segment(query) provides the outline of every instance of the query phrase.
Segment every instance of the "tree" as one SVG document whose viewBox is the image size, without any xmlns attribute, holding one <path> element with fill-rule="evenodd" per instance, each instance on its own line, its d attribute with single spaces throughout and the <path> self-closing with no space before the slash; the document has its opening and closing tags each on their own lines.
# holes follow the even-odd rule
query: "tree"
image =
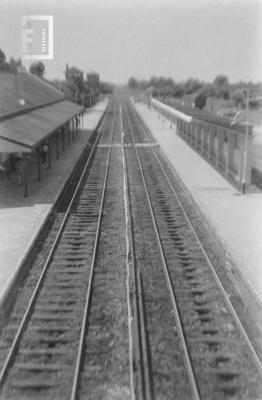
<svg viewBox="0 0 262 400">
<path fill-rule="evenodd" d="M 65 77 L 69 87 L 73 90 L 82 90 L 84 85 L 83 86 L 84 80 L 84 76 L 82 71 L 74 66 L 70 67 L 69 68 L 68 63 L 66 66 Z"/>
<path fill-rule="evenodd" d="M 207 98 L 206 94 L 202 92 L 202 93 L 199 94 L 195 99 L 195 107 L 201 109 L 203 109 L 206 105 Z"/>
<path fill-rule="evenodd" d="M 45 66 L 40 60 L 39 62 L 33 63 L 31 64 L 29 69 L 31 74 L 35 75 L 42 79 L 44 78 L 45 72 Z"/>
<path fill-rule="evenodd" d="M 217 75 L 213 82 L 217 87 L 222 87 L 229 86 L 229 82 L 227 76 L 223 75 Z"/>
<path fill-rule="evenodd" d="M 106 82 L 100 81 L 100 88 L 102 93 L 105 94 L 111 94 L 113 91 L 113 84 Z"/>
<path fill-rule="evenodd" d="M 203 85 L 201 82 L 196 79 L 192 78 L 190 78 L 185 82 L 184 89 L 186 94 L 191 94 L 195 92 L 200 89 Z"/>
<path fill-rule="evenodd" d="M 130 77 L 128 81 L 128 87 L 131 89 L 137 89 L 138 85 L 138 84 L 137 80 L 133 77 Z"/>
<path fill-rule="evenodd" d="M 6 57 L 4 52 L 0 49 L 0 71 L 4 72 L 9 70 L 9 67 L 7 62 L 6 61 Z"/>
<path fill-rule="evenodd" d="M 179 97 L 181 98 L 184 94 L 184 85 L 181 83 L 178 83 L 174 84 L 172 91 L 172 95 L 175 97 Z"/>
<path fill-rule="evenodd" d="M 244 105 L 244 95 L 242 91 L 243 90 L 237 89 L 232 93 L 232 98 L 234 102 L 237 107 L 240 107 Z"/>
<path fill-rule="evenodd" d="M 229 94 L 229 81 L 226 75 L 219 75 L 214 79 L 213 84 L 216 89 L 216 97 L 222 97 L 225 99 L 229 99 L 230 95 Z"/>
<path fill-rule="evenodd" d="M 86 80 L 89 86 L 90 87 L 95 89 L 99 87 L 100 77 L 98 73 L 94 72 L 90 72 L 86 74 Z"/>
<path fill-rule="evenodd" d="M 9 61 L 9 68 L 10 72 L 15 73 L 17 73 L 17 67 L 21 66 L 22 65 L 21 58 L 20 58 L 16 60 L 14 59 L 16 58 L 11 57 Z"/>
<path fill-rule="evenodd" d="M 222 96 L 225 100 L 229 100 L 230 98 L 230 93 L 229 88 L 225 87 L 222 87 L 219 91 L 218 93 L 221 98 Z"/>
<path fill-rule="evenodd" d="M 217 90 L 214 84 L 205 84 L 205 85 L 202 90 L 202 92 L 203 92 L 209 97 L 215 97 L 216 95 Z"/>
<path fill-rule="evenodd" d="M 74 66 L 70 67 L 67 63 L 66 65 L 66 69 L 64 73 L 65 73 L 66 83 L 70 93 L 71 100 L 78 102 L 81 98 L 81 96 L 85 95 L 88 90 L 88 86 L 87 85 L 84 81 L 84 75 L 82 71 Z"/>
</svg>

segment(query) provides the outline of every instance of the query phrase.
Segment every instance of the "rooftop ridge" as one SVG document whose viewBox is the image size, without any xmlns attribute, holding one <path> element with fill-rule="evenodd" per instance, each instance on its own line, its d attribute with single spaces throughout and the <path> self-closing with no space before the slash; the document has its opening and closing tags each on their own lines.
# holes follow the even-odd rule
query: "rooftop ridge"
<svg viewBox="0 0 262 400">
<path fill-rule="evenodd" d="M 37 108 L 62 100 L 65 98 L 64 94 L 46 81 L 26 72 L 21 72 L 16 74 L 5 72 L 0 72 L 0 120 L 10 118 L 14 115 L 22 114 L 31 110 Z"/>
<path fill-rule="evenodd" d="M 66 100 L 64 97 L 63 98 L 56 100 L 51 101 L 49 102 L 45 102 L 37 105 L 31 106 L 18 110 L 9 112 L 2 115 L 0 113 L 0 122 L 10 119 L 17 116 L 29 113 L 38 109 L 40 109 L 54 104 Z"/>
</svg>

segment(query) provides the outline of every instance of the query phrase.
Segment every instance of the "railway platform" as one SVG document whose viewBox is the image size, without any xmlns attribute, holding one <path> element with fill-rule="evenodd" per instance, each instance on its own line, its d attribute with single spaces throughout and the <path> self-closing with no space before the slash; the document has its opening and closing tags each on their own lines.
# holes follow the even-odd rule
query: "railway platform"
<svg viewBox="0 0 262 400">
<path fill-rule="evenodd" d="M 55 161 L 51 169 L 43 167 L 42 177 L 41 182 L 32 177 L 33 184 L 28 197 L 24 197 L 22 187 L 17 185 L 15 176 L 11 176 L 11 180 L 1 180 L 0 183 L 0 306 L 2 305 L 10 289 L 14 283 L 20 267 L 38 235 L 65 183 L 70 175 L 90 136 L 98 125 L 108 104 L 107 98 L 92 108 L 87 110 L 83 118 L 83 127 L 80 134 L 73 144 L 66 148 L 66 151 L 60 154 L 59 160 Z M 32 175 L 35 171 L 29 171 Z"/>
<path fill-rule="evenodd" d="M 153 110 L 149 110 L 145 104 L 139 103 L 134 103 L 137 110 L 158 142 L 164 154 L 182 181 L 189 194 L 197 205 L 207 224 L 211 230 L 216 236 L 228 255 L 228 269 L 232 271 L 232 277 L 244 284 L 251 295 L 255 298 L 260 309 L 262 305 L 262 248 L 261 244 L 262 228 L 262 193 L 259 189 L 251 190 L 244 196 L 240 193 L 174 132 L 174 126 L 170 128 L 170 122 Z"/>
</svg>

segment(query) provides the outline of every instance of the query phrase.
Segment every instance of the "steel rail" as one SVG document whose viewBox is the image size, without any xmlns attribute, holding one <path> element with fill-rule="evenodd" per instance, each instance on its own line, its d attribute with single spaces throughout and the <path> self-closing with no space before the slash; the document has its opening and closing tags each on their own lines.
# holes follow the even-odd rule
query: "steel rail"
<svg viewBox="0 0 262 400">
<path fill-rule="evenodd" d="M 116 104 L 115 106 L 113 120 L 112 128 L 111 128 L 109 148 L 107 156 L 105 176 L 104 177 L 102 193 L 99 211 L 99 215 L 98 219 L 93 252 L 90 272 L 88 286 L 86 296 L 82 323 L 76 362 L 71 395 L 70 400 L 76 400 L 78 393 L 78 385 L 80 377 L 82 360 L 85 341 L 86 328 L 91 299 L 92 285 L 97 253 L 101 224 L 103 210 L 105 197 L 106 187 L 108 176 L 109 167 L 111 152 L 111 148 L 113 137 L 114 130 L 115 126 L 116 112 Z"/>
<path fill-rule="evenodd" d="M 176 297 L 174 293 L 168 268 L 157 224 L 146 182 L 139 154 L 135 144 L 135 141 L 130 119 L 128 114 L 125 110 L 128 119 L 131 135 L 133 139 L 134 146 L 143 183 L 152 220 L 153 225 L 157 240 L 160 253 L 161 260 L 169 291 L 172 305 L 177 326 L 177 329 L 180 336 L 183 352 L 185 364 L 187 371 L 192 393 L 194 400 L 199 400 L 201 399 L 192 364 L 183 328 L 178 307 Z"/>
<path fill-rule="evenodd" d="M 1 369 L 0 374 L 0 390 L 2 390 L 6 377 L 11 366 L 12 361 L 15 355 L 24 331 L 28 322 L 40 289 L 49 266 L 52 260 L 60 239 L 66 223 L 68 219 L 72 206 L 76 197 L 91 159 L 96 145 L 101 135 L 102 131 L 102 126 L 104 125 L 107 113 L 109 108 L 109 103 L 102 118 L 102 122 L 98 130 L 99 134 L 98 134 L 82 173 L 80 177 L 76 188 L 74 192 L 71 200 L 66 211 L 58 232 L 55 238 L 42 270 L 28 304 L 21 322 L 20 323 L 4 363 Z"/>
<path fill-rule="evenodd" d="M 130 276 L 129 293 L 134 309 L 134 322 L 135 348 L 132 347 L 132 359 L 131 368 L 134 368 L 133 363 L 134 363 L 133 359 L 135 358 L 136 366 L 139 376 L 133 371 L 132 376 L 136 378 L 132 382 L 133 388 L 132 392 L 136 400 L 151 400 L 153 399 L 151 379 L 149 364 L 149 360 L 147 348 L 147 343 L 145 323 L 142 295 L 142 289 L 140 271 L 138 271 L 135 259 L 134 229 L 132 220 L 131 203 L 128 179 L 126 153 L 124 141 L 122 141 L 124 169 L 124 177 L 126 184 L 126 204 L 128 236 L 129 241 L 128 256 L 129 264 L 131 267 Z M 130 290 L 130 284 L 132 289 Z"/>
<path fill-rule="evenodd" d="M 233 317 L 248 347 L 252 354 L 262 377 L 262 362 L 259 357 L 237 313 L 217 273 L 214 266 L 200 240 L 196 231 L 191 222 L 186 210 L 185 209 L 175 190 L 175 189 L 166 172 L 158 156 L 152 146 L 151 149 L 171 190 L 176 199 L 189 226 L 211 270 L 218 286 Z M 140 119 L 138 118 L 137 111 L 134 109 L 137 121 L 138 121 L 148 139 L 146 131 Z"/>
<path fill-rule="evenodd" d="M 151 377 L 150 370 L 148 353 L 147 346 L 147 341 L 145 323 L 144 306 L 143 302 L 142 281 L 141 271 L 139 269 L 137 272 L 138 301 L 139 307 L 140 326 L 142 326 L 141 339 L 141 343 L 143 359 L 144 370 L 145 374 L 144 378 L 145 388 L 145 398 L 144 396 L 142 400 L 151 400 L 154 398 L 153 394 L 153 390 L 151 382 Z"/>
</svg>

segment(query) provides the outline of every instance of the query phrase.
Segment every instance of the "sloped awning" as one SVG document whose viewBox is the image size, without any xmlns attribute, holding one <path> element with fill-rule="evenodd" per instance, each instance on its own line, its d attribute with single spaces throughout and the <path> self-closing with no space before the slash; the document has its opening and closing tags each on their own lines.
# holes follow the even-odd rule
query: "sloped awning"
<svg viewBox="0 0 262 400">
<path fill-rule="evenodd" d="M 49 106 L 21 115 L 11 118 L 0 123 L 0 152 L 14 152 L 18 151 L 23 152 L 29 152 L 40 144 L 73 117 L 83 111 L 83 107 L 65 100 Z M 24 150 L 13 150 L 15 146 L 22 147 Z"/>
<path fill-rule="evenodd" d="M 23 152 L 21 153 L 31 152 L 31 149 L 27 147 L 11 142 L 8 141 L 0 138 L 0 152 L 3 153 L 10 153 Z"/>
</svg>

